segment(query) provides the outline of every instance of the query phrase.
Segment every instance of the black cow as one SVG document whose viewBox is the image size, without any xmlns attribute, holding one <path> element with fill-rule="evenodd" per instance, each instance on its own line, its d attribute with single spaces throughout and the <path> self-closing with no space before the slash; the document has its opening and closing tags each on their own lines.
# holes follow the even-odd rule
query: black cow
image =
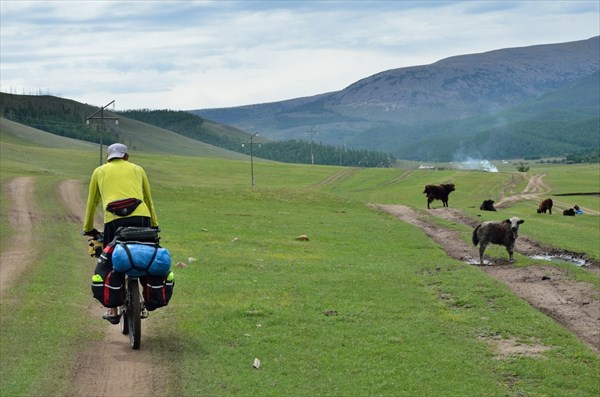
<svg viewBox="0 0 600 397">
<path fill-rule="evenodd" d="M 576 213 L 574 208 L 570 208 L 568 209 L 563 211 L 563 215 L 566 216 L 575 216 Z"/>
<path fill-rule="evenodd" d="M 491 211 L 496 211 L 495 207 L 493 205 L 494 201 L 490 199 L 491 200 L 484 200 L 481 206 L 480 205 L 480 210 Z"/>
<path fill-rule="evenodd" d="M 442 184 L 440 185 L 426 185 L 423 193 L 425 193 L 427 198 L 427 208 L 430 209 L 430 203 L 436 200 L 441 200 L 444 207 L 448 207 L 448 197 L 451 192 L 455 190 L 455 184 Z"/>
</svg>

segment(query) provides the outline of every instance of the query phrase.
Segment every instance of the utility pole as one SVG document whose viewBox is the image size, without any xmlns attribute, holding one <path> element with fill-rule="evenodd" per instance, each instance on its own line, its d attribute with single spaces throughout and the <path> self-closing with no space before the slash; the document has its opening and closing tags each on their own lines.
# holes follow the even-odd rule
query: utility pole
<svg viewBox="0 0 600 397">
<path fill-rule="evenodd" d="M 254 187 L 255 183 L 253 165 L 253 147 L 254 143 L 253 142 L 253 138 L 258 135 L 258 132 L 257 132 L 252 135 L 251 135 L 246 143 L 249 143 L 250 148 L 251 166 L 251 186 Z M 244 145 L 246 144 L 242 143 L 242 147 L 246 146 Z M 259 146 L 260 148 L 260 143 Z"/>
<path fill-rule="evenodd" d="M 103 163 L 103 153 L 102 155 L 103 147 L 104 125 L 104 119 L 114 120 L 116 125 L 118 125 L 119 119 L 118 117 L 104 117 L 104 109 L 112 104 L 116 101 L 114 100 L 102 107 L 92 115 L 86 118 L 86 124 L 90 125 L 90 120 L 95 119 L 100 119 L 101 125 L 100 147 L 100 151 L 99 164 L 102 165 Z M 101 116 L 96 116 L 99 112 Z"/>
<path fill-rule="evenodd" d="M 341 167 L 342 163 L 342 153 L 345 152 L 346 152 L 346 144 L 344 143 L 339 149 L 340 153 L 339 154 L 339 164 Z"/>
<path fill-rule="evenodd" d="M 313 145 L 313 138 L 314 134 L 317 134 L 318 132 L 316 129 L 316 125 L 307 130 L 306 133 L 309 134 L 310 134 L 310 144 L 311 160 L 311 164 L 315 165 L 314 164 L 314 160 Z"/>
</svg>

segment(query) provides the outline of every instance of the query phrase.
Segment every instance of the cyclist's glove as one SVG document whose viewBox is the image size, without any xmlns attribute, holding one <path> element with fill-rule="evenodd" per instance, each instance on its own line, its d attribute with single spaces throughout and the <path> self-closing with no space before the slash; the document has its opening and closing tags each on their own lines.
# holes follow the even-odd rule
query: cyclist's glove
<svg viewBox="0 0 600 397">
<path fill-rule="evenodd" d="M 97 237 L 100 233 L 97 229 L 93 228 L 93 229 L 87 232 L 83 231 L 82 234 L 85 236 Z"/>
</svg>

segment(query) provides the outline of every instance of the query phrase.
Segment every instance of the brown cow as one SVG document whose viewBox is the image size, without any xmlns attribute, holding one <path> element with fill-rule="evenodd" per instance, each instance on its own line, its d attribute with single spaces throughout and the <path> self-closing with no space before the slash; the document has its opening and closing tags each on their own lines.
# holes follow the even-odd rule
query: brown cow
<svg viewBox="0 0 600 397">
<path fill-rule="evenodd" d="M 436 200 L 441 200 L 444 207 L 448 207 L 448 197 L 451 192 L 455 190 L 455 184 L 442 184 L 440 185 L 426 185 L 423 193 L 425 193 L 427 197 L 427 208 L 430 209 L 430 203 Z"/>
<path fill-rule="evenodd" d="M 542 213 L 546 213 L 547 210 L 551 216 L 552 212 L 553 203 L 552 199 L 548 198 L 540 202 L 537 211 L 538 214 Z"/>
</svg>

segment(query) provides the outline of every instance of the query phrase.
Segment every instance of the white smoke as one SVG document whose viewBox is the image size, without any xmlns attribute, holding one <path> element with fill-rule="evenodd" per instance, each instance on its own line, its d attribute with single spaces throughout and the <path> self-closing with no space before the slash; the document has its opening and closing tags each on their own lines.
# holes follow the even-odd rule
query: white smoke
<svg viewBox="0 0 600 397">
<path fill-rule="evenodd" d="M 461 161 L 457 163 L 458 169 L 475 170 L 479 170 L 489 172 L 499 172 L 497 167 L 493 164 L 487 160 L 477 159 L 466 158 L 468 159 Z"/>
</svg>

